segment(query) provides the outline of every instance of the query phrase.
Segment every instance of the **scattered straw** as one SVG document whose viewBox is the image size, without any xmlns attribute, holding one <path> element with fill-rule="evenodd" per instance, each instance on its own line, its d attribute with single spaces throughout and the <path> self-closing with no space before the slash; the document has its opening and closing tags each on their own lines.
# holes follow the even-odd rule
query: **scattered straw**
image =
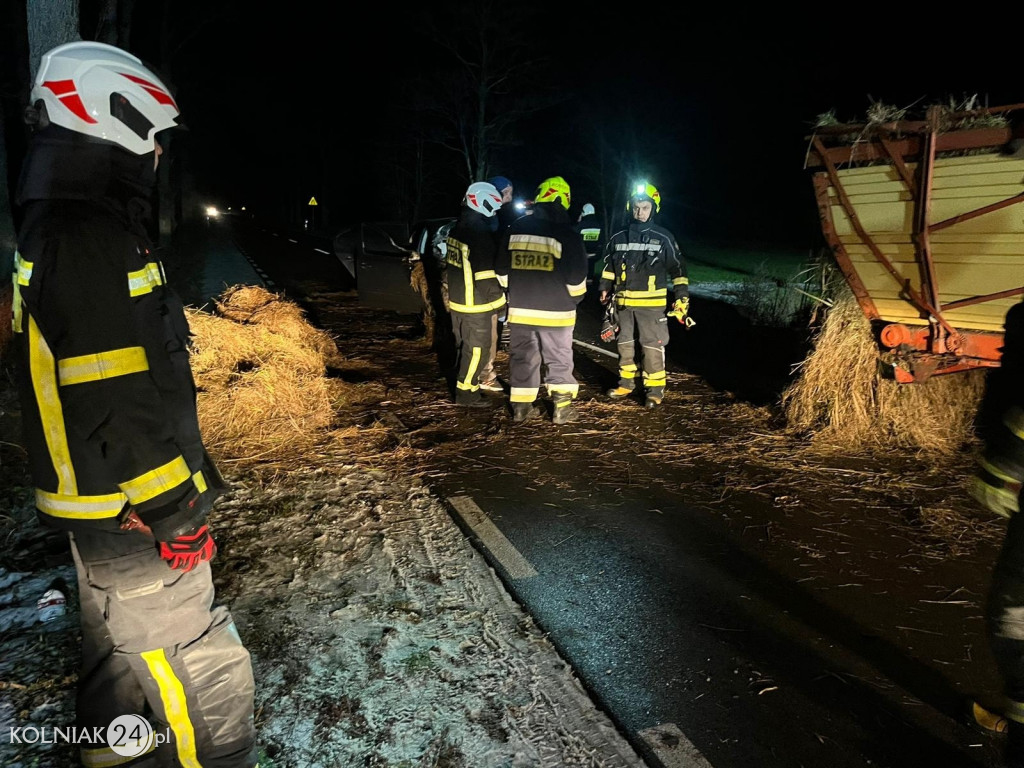
<svg viewBox="0 0 1024 768">
<path fill-rule="evenodd" d="M 864 449 L 901 447 L 920 450 L 925 453 L 952 454 L 972 441 L 973 422 L 984 387 L 984 371 L 936 376 L 922 383 L 901 384 L 881 375 L 882 367 L 878 349 L 867 320 L 849 289 L 840 289 L 833 307 L 828 311 L 812 352 L 801 366 L 800 375 L 783 395 L 783 404 L 790 430 L 811 434 L 814 442 L 821 448 Z"/>
</svg>

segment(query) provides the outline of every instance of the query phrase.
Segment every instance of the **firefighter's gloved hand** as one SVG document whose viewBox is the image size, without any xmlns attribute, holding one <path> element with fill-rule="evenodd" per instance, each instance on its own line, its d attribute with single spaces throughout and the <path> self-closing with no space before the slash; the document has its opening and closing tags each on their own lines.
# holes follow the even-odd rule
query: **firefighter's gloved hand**
<svg viewBox="0 0 1024 768">
<path fill-rule="evenodd" d="M 208 526 L 204 524 L 197 529 L 190 533 L 183 534 L 169 541 L 158 542 L 160 555 L 168 564 L 170 568 L 187 572 L 195 568 L 199 563 L 211 560 L 217 552 L 216 545 L 209 531 Z"/>
<path fill-rule="evenodd" d="M 689 299 L 687 296 L 686 298 L 676 299 L 666 316 L 675 318 L 680 323 L 685 323 L 688 313 L 689 303 Z"/>
</svg>

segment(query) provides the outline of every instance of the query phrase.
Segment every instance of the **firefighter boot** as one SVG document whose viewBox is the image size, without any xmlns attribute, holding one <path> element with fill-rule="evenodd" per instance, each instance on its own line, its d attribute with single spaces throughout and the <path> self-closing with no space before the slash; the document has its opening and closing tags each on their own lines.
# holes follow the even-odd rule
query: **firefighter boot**
<svg viewBox="0 0 1024 768">
<path fill-rule="evenodd" d="M 657 408 L 662 402 L 664 395 L 664 388 L 659 387 L 655 388 L 652 387 L 646 391 L 645 407 L 650 410 Z"/>
<path fill-rule="evenodd" d="M 617 386 L 609 389 L 605 392 L 606 396 L 612 399 L 622 399 L 627 397 L 633 393 L 634 389 L 633 382 L 629 382 L 620 379 L 620 380 Z"/>
<path fill-rule="evenodd" d="M 462 407 L 475 408 L 485 408 L 493 406 L 493 402 L 484 396 L 478 391 L 459 390 L 456 394 L 455 399 L 455 404 Z"/>
<path fill-rule="evenodd" d="M 573 399 L 570 393 L 557 392 L 552 394 L 553 411 L 552 416 L 552 422 L 555 424 L 564 424 L 577 421 L 578 417 L 578 413 L 574 410 L 572 402 Z"/>
<path fill-rule="evenodd" d="M 537 412 L 534 403 L 516 402 L 511 402 L 512 421 L 518 423 L 526 421 L 536 416 Z"/>
</svg>

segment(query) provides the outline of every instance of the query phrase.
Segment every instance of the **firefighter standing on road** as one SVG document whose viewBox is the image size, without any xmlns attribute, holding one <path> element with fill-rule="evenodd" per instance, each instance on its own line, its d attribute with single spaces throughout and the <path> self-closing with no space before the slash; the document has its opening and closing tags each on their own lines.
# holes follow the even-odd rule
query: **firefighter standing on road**
<svg viewBox="0 0 1024 768">
<path fill-rule="evenodd" d="M 16 199 L 23 212 L 14 269 L 13 327 L 25 437 L 41 522 L 68 531 L 80 590 L 82 646 L 75 725 L 101 734 L 121 715 L 150 716 L 154 730 L 167 737 L 132 764 L 249 768 L 256 763 L 253 712 L 254 684 L 249 655 L 226 608 L 215 606 L 210 561 L 217 551 L 205 519 L 224 486 L 202 443 L 196 409 L 196 391 L 189 363 L 189 329 L 182 304 L 166 284 L 162 263 L 154 256 L 146 228 L 161 149 L 155 134 L 176 125 L 179 110 L 166 86 L 136 58 L 116 48 L 93 42 L 72 42 L 44 54 L 25 117 L 34 128 Z M 105 766 L 126 762 L 108 745 L 90 745 L 81 751 L 82 765 Z"/>
<path fill-rule="evenodd" d="M 605 393 L 611 399 L 622 399 L 633 393 L 638 369 L 634 334 L 638 335 L 642 351 L 643 382 L 646 392 L 645 406 L 650 409 L 662 404 L 666 382 L 665 348 L 669 341 L 668 316 L 685 323 L 689 305 L 688 286 L 685 263 L 672 233 L 652 222 L 655 214 L 660 211 L 660 194 L 654 186 L 640 182 L 627 202 L 633 218 L 628 227 L 614 234 L 606 245 L 604 265 L 599 286 L 601 304 L 616 301 L 618 320 L 619 383 Z M 674 301 L 666 316 L 667 294 L 670 289 L 674 295 Z"/>
<path fill-rule="evenodd" d="M 585 294 L 587 261 L 582 239 L 569 222 L 570 187 L 562 177 L 552 177 L 540 183 L 534 202 L 533 214 L 516 220 L 500 238 L 496 271 L 507 283 L 509 308 L 510 403 L 514 422 L 522 422 L 536 414 L 534 406 L 541 383 L 545 384 L 552 400 L 554 424 L 562 424 L 572 420 L 572 402 L 578 393 L 578 384 L 573 374 L 574 365 L 572 341 L 576 318 L 576 306 Z M 542 382 L 541 365 L 546 367 Z"/>
<path fill-rule="evenodd" d="M 985 444 L 969 487 L 972 495 L 988 510 L 1009 519 L 1002 550 L 994 569 L 988 600 L 987 629 L 993 654 L 1003 680 L 1007 702 L 1004 714 L 1008 722 L 1008 738 L 1005 757 L 1007 768 L 1024 768 L 1024 518 L 1020 514 L 1021 489 L 1024 478 L 1024 301 L 1010 308 L 1006 318 L 1004 343 L 1000 367 L 991 371 L 981 410 Z"/>
<path fill-rule="evenodd" d="M 475 182 L 468 187 L 459 219 L 447 238 L 446 261 L 446 280 L 457 358 L 457 369 L 455 387 L 455 404 L 468 407 L 490 407 L 493 403 L 480 393 L 480 371 L 492 358 L 492 345 L 496 343 L 494 325 L 498 310 L 506 304 L 504 293 L 495 273 L 496 233 L 492 225 L 502 204 L 502 196 L 491 183 Z"/>
<path fill-rule="evenodd" d="M 600 219 L 596 213 L 595 208 L 590 202 L 583 205 L 579 219 L 574 229 L 581 234 L 590 265 L 588 267 L 588 279 L 592 277 L 593 265 L 600 257 L 603 250 L 602 227 Z"/>
</svg>

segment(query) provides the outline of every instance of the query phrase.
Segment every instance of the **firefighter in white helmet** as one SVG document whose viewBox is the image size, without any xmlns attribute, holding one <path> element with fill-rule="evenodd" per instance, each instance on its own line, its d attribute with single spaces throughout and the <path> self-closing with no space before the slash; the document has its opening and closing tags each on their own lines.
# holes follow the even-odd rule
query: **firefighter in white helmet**
<svg viewBox="0 0 1024 768">
<path fill-rule="evenodd" d="M 475 181 L 466 191 L 459 219 L 447 237 L 445 278 L 457 355 L 454 390 L 455 404 L 467 407 L 489 407 L 495 404 L 480 392 L 480 374 L 491 355 L 492 346 L 495 342 L 494 325 L 497 312 L 506 304 L 504 293 L 495 273 L 496 235 L 493 224 L 502 205 L 502 196 L 491 183 Z"/>
<path fill-rule="evenodd" d="M 83 661 L 78 681 L 77 726 L 104 734 L 114 718 L 124 715 L 148 716 L 157 736 L 133 764 L 194 765 L 251 768 L 256 762 L 253 716 L 254 683 L 249 655 L 226 608 L 215 607 L 210 561 L 217 552 L 207 517 L 225 486 L 204 447 L 199 431 L 195 387 L 189 363 L 189 329 L 182 303 L 170 289 L 147 232 L 160 149 L 157 133 L 177 126 L 179 109 L 167 86 L 137 58 L 115 47 L 93 42 L 71 42 L 43 55 L 25 117 L 34 129 L 16 199 L 24 212 L 15 259 L 13 321 L 25 436 L 41 522 L 68 532 L 79 579 Z M 81 763 L 93 766 L 123 764 L 127 759 L 106 743 L 82 745 Z"/>
<path fill-rule="evenodd" d="M 632 217 L 627 227 L 615 233 L 609 240 L 604 252 L 604 263 L 599 284 L 600 303 L 615 301 L 619 326 L 617 341 L 619 361 L 618 384 L 606 392 L 608 397 L 615 400 L 629 397 L 635 390 L 635 381 L 641 362 L 646 408 L 658 407 L 663 399 L 667 380 L 665 350 L 670 338 L 668 323 L 670 317 L 685 323 L 689 307 L 688 282 L 685 263 L 673 233 L 652 221 L 660 209 L 661 197 L 656 187 L 642 181 L 634 187 L 626 206 Z M 636 336 L 643 352 L 637 355 Z M 673 295 L 673 303 L 668 308 L 668 295 Z"/>
</svg>

